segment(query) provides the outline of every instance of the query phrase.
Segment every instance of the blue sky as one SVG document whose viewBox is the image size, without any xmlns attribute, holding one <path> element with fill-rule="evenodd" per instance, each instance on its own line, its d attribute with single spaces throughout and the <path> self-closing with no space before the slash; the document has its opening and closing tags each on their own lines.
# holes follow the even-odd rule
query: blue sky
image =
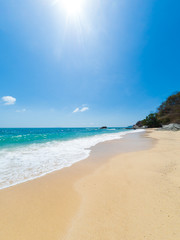
<svg viewBox="0 0 180 240">
<path fill-rule="evenodd" d="M 82 0 L 81 11 L 73 15 L 69 14 L 68 9 L 62 4 L 62 0 L 7 0 L 0 2 L 0 107 L 0 127 L 77 127 L 106 125 L 111 126 L 125 126 L 133 124 L 154 110 L 171 94 L 180 89 L 180 45 L 180 33 L 179 29 L 180 21 L 180 2 L 176 1 L 165 0 L 161 1 L 155 0 Z M 7 96 L 11 98 L 2 98 Z"/>
</svg>

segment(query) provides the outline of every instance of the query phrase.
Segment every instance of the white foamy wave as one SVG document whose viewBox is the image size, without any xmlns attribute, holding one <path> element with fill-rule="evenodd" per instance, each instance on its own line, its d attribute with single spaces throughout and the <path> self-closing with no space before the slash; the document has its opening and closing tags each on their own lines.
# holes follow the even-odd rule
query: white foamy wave
<svg viewBox="0 0 180 240">
<path fill-rule="evenodd" d="M 82 138 L 66 141 L 56 141 L 40 144 L 33 144 L 26 146 L 16 148 L 12 148 L 6 149 L 0 151 L 0 189 L 4 188 L 36 178 L 56 170 L 71 166 L 74 163 L 87 158 L 91 152 L 90 148 L 101 142 L 118 139 L 122 138 L 122 136 L 128 133 L 135 133 L 145 131 L 143 130 L 130 131 L 122 132 L 117 133 L 109 134 L 96 135 L 91 137 Z"/>
</svg>

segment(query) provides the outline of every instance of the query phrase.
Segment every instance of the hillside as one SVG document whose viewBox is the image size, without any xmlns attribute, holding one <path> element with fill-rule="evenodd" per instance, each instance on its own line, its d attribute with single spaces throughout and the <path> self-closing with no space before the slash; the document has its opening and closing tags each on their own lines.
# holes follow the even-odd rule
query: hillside
<svg viewBox="0 0 180 240">
<path fill-rule="evenodd" d="M 139 127 L 146 126 L 150 128 L 155 127 L 160 127 L 160 126 L 172 123 L 176 123 L 180 124 L 180 92 L 177 92 L 177 93 L 170 96 L 158 107 L 157 112 L 149 114 L 145 119 L 137 122 L 136 125 Z"/>
<path fill-rule="evenodd" d="M 176 93 L 178 94 L 174 94 L 169 97 L 168 97 L 166 101 L 162 103 L 158 109 L 157 116 L 161 123 L 164 124 L 175 123 L 179 123 L 180 125 L 180 92 Z"/>
</svg>

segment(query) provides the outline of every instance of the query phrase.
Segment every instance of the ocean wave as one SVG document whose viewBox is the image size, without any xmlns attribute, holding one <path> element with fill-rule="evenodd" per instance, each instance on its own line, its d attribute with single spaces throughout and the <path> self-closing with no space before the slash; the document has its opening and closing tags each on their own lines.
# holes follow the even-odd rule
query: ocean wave
<svg viewBox="0 0 180 240">
<path fill-rule="evenodd" d="M 145 130 L 132 130 L 124 132 L 95 135 L 90 137 L 80 138 L 72 140 L 64 141 L 56 141 L 44 143 L 39 144 L 39 143 L 13 148 L 4 149 L 0 150 L 0 189 L 4 188 L 33 179 L 62 168 L 71 166 L 71 165 L 88 157 L 90 153 L 90 148 L 101 142 L 118 139 L 122 138 L 127 133 L 141 132 Z"/>
<path fill-rule="evenodd" d="M 115 129 L 107 129 L 105 130 L 111 131 L 118 130 L 114 128 Z"/>
</svg>

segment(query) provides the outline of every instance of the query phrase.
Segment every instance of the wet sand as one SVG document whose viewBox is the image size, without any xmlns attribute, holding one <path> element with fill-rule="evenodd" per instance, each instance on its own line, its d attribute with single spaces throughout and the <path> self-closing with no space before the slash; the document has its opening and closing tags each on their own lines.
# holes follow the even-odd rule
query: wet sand
<svg viewBox="0 0 180 240">
<path fill-rule="evenodd" d="M 0 239 L 12 240 L 37 240 L 41 239 L 46 240 L 55 239 L 72 240 L 105 239 L 139 240 L 143 239 L 164 240 L 180 240 L 180 234 L 180 132 L 150 131 L 145 134 L 129 134 L 123 139 L 99 144 L 92 149 L 92 153 L 89 158 L 70 167 L 47 175 L 43 177 L 5 189 L 0 190 Z"/>
</svg>

